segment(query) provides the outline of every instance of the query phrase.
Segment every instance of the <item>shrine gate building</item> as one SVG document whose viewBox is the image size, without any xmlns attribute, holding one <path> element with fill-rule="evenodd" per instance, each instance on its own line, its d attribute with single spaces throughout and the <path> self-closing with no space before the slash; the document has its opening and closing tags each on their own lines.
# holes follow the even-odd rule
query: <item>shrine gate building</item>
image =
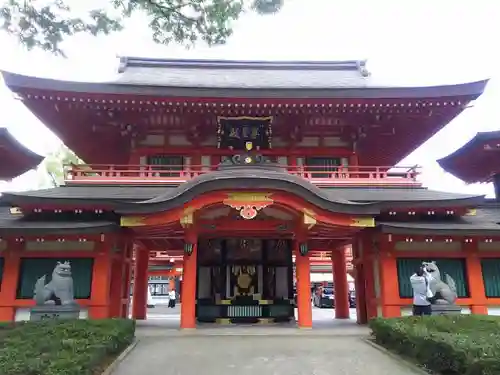
<svg viewBox="0 0 500 375">
<path fill-rule="evenodd" d="M 198 322 L 280 322 L 294 319 L 293 295 L 296 288 L 299 328 L 312 327 L 310 276 L 311 261 L 328 253 L 334 274 L 336 318 L 349 318 L 345 248 L 352 248 L 357 304 L 357 319 L 360 324 L 375 316 L 395 317 L 407 313 L 411 304 L 409 277 L 423 260 L 433 260 L 456 280 L 460 302 L 465 312 L 484 313 L 500 303 L 500 297 L 484 293 L 491 275 L 484 270 L 500 258 L 500 232 L 483 207 L 484 197 L 433 191 L 421 186 L 418 167 L 394 165 L 437 132 L 482 94 L 487 81 L 445 86 L 419 87 L 378 86 L 362 61 L 318 62 L 288 62 L 183 60 L 122 58 L 117 79 L 103 83 L 68 82 L 2 72 L 9 90 L 87 164 L 68 166 L 65 185 L 45 190 L 3 193 L 0 224 L 2 271 L 0 299 L 0 321 L 18 320 L 32 304 L 33 283 L 44 274 L 50 274 L 57 259 L 72 261 L 76 297 L 90 318 L 127 317 L 132 272 L 134 277 L 132 317 L 145 320 L 150 254 L 161 254 L 182 269 L 180 328 L 195 328 Z"/>
</svg>

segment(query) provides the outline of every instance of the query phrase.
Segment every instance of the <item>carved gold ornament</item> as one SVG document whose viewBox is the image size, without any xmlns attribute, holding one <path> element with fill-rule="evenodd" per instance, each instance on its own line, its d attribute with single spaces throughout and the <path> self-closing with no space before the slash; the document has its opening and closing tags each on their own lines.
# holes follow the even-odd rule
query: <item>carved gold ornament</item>
<svg viewBox="0 0 500 375">
<path fill-rule="evenodd" d="M 242 218 L 249 220 L 255 218 L 260 210 L 268 206 L 273 204 L 275 202 L 269 197 L 272 193 L 260 193 L 229 193 L 227 198 L 222 202 L 226 205 L 239 211 Z"/>
</svg>

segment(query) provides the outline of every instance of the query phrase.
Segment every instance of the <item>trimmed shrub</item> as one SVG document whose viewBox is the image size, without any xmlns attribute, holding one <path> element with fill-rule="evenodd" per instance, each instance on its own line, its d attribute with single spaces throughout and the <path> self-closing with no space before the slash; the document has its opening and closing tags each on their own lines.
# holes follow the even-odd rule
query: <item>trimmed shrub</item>
<svg viewBox="0 0 500 375">
<path fill-rule="evenodd" d="M 384 347 L 416 361 L 426 368 L 443 374 L 454 375 L 491 375 L 500 373 L 500 317 L 473 315 L 463 315 L 461 316 L 446 316 L 412 317 L 389 319 L 378 318 L 370 321 L 373 336 L 376 342 Z"/>
<path fill-rule="evenodd" d="M 110 319 L 108 320 L 54 320 L 38 322 L 26 322 L 4 325 L 0 326 L 0 374 L 19 375 L 90 375 L 96 374 L 133 341 L 135 333 L 135 320 Z"/>
</svg>

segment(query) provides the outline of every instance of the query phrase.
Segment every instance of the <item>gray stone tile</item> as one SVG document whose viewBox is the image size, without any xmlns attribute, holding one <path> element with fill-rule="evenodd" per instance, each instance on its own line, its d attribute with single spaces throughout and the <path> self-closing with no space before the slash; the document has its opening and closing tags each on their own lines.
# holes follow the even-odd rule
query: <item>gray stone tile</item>
<svg viewBox="0 0 500 375">
<path fill-rule="evenodd" d="M 223 335 L 219 336 L 198 334 L 173 337 L 167 335 L 154 337 L 150 336 L 142 337 L 134 350 L 118 367 L 113 375 L 135 375 L 145 373 L 149 375 L 193 375 L 199 373 L 205 375 L 272 375 L 306 375 L 353 375 L 360 374 L 381 375 L 394 374 L 401 375 L 412 374 L 411 370 L 370 346 L 363 341 L 364 337 L 307 334 L 271 336 L 267 335 L 251 336 Z"/>
</svg>

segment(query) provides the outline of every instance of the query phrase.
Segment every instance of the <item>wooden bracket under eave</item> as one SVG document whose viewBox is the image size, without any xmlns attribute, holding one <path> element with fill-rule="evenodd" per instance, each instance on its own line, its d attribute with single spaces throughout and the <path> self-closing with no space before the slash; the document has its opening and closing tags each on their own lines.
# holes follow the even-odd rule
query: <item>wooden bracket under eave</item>
<svg viewBox="0 0 500 375">
<path fill-rule="evenodd" d="M 305 209 L 304 208 L 303 215 L 303 222 L 309 230 L 317 224 L 317 221 L 315 217 L 315 213 L 312 211 Z"/>
<path fill-rule="evenodd" d="M 122 216 L 120 219 L 120 226 L 125 227 L 131 227 L 144 226 L 146 225 L 145 220 L 145 216 Z"/>
<path fill-rule="evenodd" d="M 17 207 L 11 207 L 10 210 L 10 214 L 13 215 L 22 215 L 23 213 L 21 208 Z"/>
<path fill-rule="evenodd" d="M 467 209 L 465 215 L 466 216 L 476 216 L 477 212 L 477 209 L 475 208 L 471 209 Z"/>
<path fill-rule="evenodd" d="M 353 218 L 352 223 L 350 226 L 355 227 L 375 227 L 375 219 L 372 217 L 360 217 L 356 218 Z"/>
</svg>

